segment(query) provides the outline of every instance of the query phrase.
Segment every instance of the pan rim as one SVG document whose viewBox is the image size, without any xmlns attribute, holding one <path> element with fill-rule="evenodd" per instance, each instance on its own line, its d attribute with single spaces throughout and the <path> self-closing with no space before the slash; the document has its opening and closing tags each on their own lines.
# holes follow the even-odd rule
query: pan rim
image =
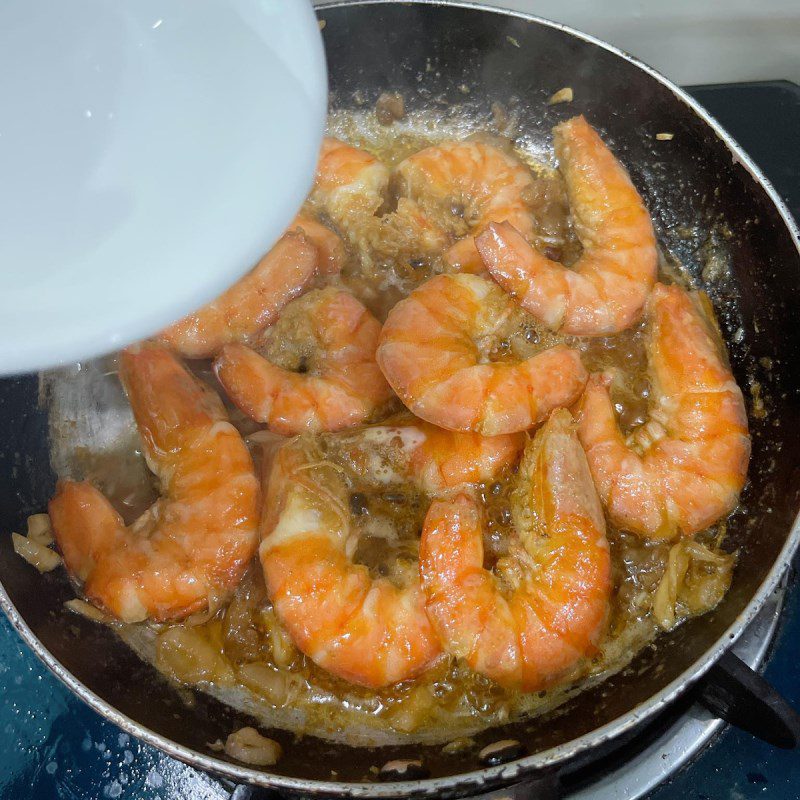
<svg viewBox="0 0 800 800">
<path fill-rule="evenodd" d="M 445 777 L 386 783 L 358 783 L 296 778 L 253 769 L 221 760 L 170 740 L 122 713 L 87 687 L 62 665 L 37 638 L 14 606 L 4 587 L 0 582 L 0 606 L 19 635 L 53 674 L 87 705 L 123 730 L 190 766 L 240 783 L 244 782 L 261 787 L 315 795 L 388 798 L 439 794 L 443 791 L 479 792 L 509 784 L 529 774 L 549 769 L 580 754 L 619 737 L 650 718 L 669 705 L 705 674 L 734 643 L 760 610 L 788 568 L 800 543 L 800 510 L 786 535 L 786 540 L 773 565 L 744 610 L 709 649 L 679 676 L 637 708 L 581 736 L 559 745 L 499 766 L 482 768 Z M 536 15 L 471 0 L 405 0 L 404 5 L 454 7 L 509 16 L 565 33 L 624 59 L 656 80 L 699 117 L 727 147 L 735 163 L 740 163 L 766 194 L 778 212 L 800 257 L 800 232 L 798 224 L 770 182 L 736 141 L 702 105 L 655 69 L 616 46 L 571 27 Z M 314 6 L 315 13 L 351 6 L 394 5 L 397 0 L 330 0 Z"/>
</svg>

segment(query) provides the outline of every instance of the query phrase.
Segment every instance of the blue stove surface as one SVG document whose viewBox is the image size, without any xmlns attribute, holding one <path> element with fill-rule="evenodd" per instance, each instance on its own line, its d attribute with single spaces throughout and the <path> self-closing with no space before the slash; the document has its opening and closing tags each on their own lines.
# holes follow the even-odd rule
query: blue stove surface
<svg viewBox="0 0 800 800">
<path fill-rule="evenodd" d="M 4 617 L 0 616 L 0 799 L 77 800 L 116 798 L 143 800 L 221 800 L 230 794 L 212 778 L 174 760 L 118 730 L 74 697 L 28 650 Z M 695 87 L 691 92 L 721 121 L 764 170 L 800 220 L 800 152 L 797 147 L 800 124 L 800 88 L 786 82 L 729 86 Z M 754 800 L 758 798 L 793 800 L 800 797 L 800 757 L 796 752 L 777 750 L 735 730 L 728 729 L 687 768 L 653 793 L 651 800 L 724 800 Z M 765 676 L 800 709 L 800 584 L 792 579 L 780 631 Z"/>
</svg>

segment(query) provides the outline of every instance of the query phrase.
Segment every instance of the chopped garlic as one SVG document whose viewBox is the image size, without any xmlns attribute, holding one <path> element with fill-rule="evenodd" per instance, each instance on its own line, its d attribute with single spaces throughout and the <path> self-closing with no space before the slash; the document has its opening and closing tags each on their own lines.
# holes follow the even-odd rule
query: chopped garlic
<svg viewBox="0 0 800 800">
<path fill-rule="evenodd" d="M 736 555 L 713 550 L 690 538 L 684 538 L 670 549 L 665 573 L 653 598 L 653 612 L 660 627 L 668 631 L 685 618 L 706 613 L 716 606 L 729 588 Z"/>
<path fill-rule="evenodd" d="M 227 755 L 244 763 L 256 766 L 270 766 L 276 764 L 282 754 L 282 749 L 279 743 L 262 735 L 255 729 L 251 727 L 245 727 L 229 735 L 225 744 L 224 749 Z"/>
<path fill-rule="evenodd" d="M 45 513 L 31 515 L 27 519 L 27 537 L 31 540 L 45 546 L 49 546 L 54 541 L 51 521 L 49 515 Z"/>
<path fill-rule="evenodd" d="M 556 92 L 548 99 L 547 104 L 550 105 L 572 102 L 574 98 L 573 90 L 572 87 L 564 87 Z"/>
<path fill-rule="evenodd" d="M 58 553 L 39 543 L 17 533 L 12 533 L 12 540 L 14 551 L 30 564 L 37 568 L 41 573 L 50 572 L 62 563 L 61 557 Z"/>
<path fill-rule="evenodd" d="M 103 623 L 110 622 L 112 618 L 104 612 L 95 606 L 81 599 L 75 598 L 64 603 L 64 607 L 73 612 L 81 615 L 93 621 Z"/>
</svg>

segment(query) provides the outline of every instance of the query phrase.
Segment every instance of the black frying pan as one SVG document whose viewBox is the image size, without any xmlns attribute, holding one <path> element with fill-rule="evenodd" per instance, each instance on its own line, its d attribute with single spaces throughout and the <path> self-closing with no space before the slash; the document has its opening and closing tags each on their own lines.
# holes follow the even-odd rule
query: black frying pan
<svg viewBox="0 0 800 800">
<path fill-rule="evenodd" d="M 0 451 L 0 580 L 6 592 L 0 601 L 18 630 L 50 668 L 95 709 L 125 729 L 185 761 L 237 780 L 295 792 L 357 795 L 462 794 L 480 791 L 596 754 L 639 727 L 717 661 L 758 610 L 786 568 L 800 536 L 795 518 L 800 502 L 800 478 L 795 454 L 800 451 L 800 330 L 793 320 L 800 305 L 800 256 L 796 226 L 769 185 L 738 147 L 694 101 L 642 64 L 600 42 L 543 20 L 461 4 L 379 2 L 332 4 L 321 9 L 330 74 L 332 106 L 372 105 L 382 91 L 400 91 L 410 108 L 465 104 L 462 84 L 471 88 L 466 100 L 475 114 L 488 116 L 495 100 L 517 109 L 525 135 L 545 147 L 554 123 L 580 111 L 602 131 L 647 201 L 662 246 L 685 264 L 714 300 L 738 380 L 748 399 L 754 446 L 749 481 L 729 532 L 741 555 L 730 592 L 714 612 L 687 623 L 636 658 L 631 667 L 599 687 L 576 697 L 552 719 L 521 722 L 483 733 L 474 750 L 446 757 L 438 747 L 353 748 L 307 737 L 298 745 L 290 735 L 275 731 L 287 754 L 271 773 L 248 769 L 208 750 L 207 744 L 252 721 L 200 693 L 190 709 L 156 671 L 144 664 L 106 628 L 63 612 L 62 602 L 74 595 L 60 570 L 33 580 L 12 550 L 8 531 L 19 529 L 26 515 L 45 509 L 56 479 L 50 468 L 46 405 L 40 401 L 36 376 L 0 381 L 4 436 Z M 373 783 L 368 768 L 395 759 L 421 758 L 431 779 L 396 783 Z M 482 745 L 509 737 L 520 741 L 529 755 L 500 767 L 482 767 L 476 755 Z M 575 99 L 571 104 L 546 106 L 547 97 L 564 86 L 572 86 Z M 702 274 L 713 258 L 729 267 L 722 278 L 706 285 Z M 751 388 L 756 384 L 764 409 L 753 406 Z M 655 140 L 658 132 L 674 133 L 670 141 Z"/>
</svg>

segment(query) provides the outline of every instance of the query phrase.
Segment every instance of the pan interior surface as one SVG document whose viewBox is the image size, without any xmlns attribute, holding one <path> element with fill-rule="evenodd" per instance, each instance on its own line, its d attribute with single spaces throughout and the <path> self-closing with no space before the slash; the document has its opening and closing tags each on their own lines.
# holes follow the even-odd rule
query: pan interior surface
<svg viewBox="0 0 800 800">
<path fill-rule="evenodd" d="M 355 748 L 306 735 L 299 744 L 290 733 L 274 731 L 286 755 L 272 771 L 283 786 L 302 788 L 291 779 L 328 782 L 328 791 L 338 791 L 336 782 L 373 781 L 375 768 L 392 759 L 422 759 L 434 778 L 447 778 L 480 769 L 476 753 L 486 744 L 502 739 L 518 739 L 530 755 L 549 751 L 548 759 L 574 753 L 569 743 L 611 723 L 643 712 L 650 699 L 678 679 L 689 680 L 699 659 L 749 613 L 752 600 L 782 554 L 800 505 L 800 477 L 793 456 L 800 445 L 800 373 L 794 366 L 800 354 L 800 331 L 788 321 L 800 302 L 800 253 L 773 199 L 707 123 L 666 85 L 622 56 L 555 26 L 504 13 L 434 3 L 347 3 L 320 10 L 330 72 L 332 109 L 371 109 L 383 91 L 402 93 L 407 111 L 461 108 L 490 128 L 495 103 L 507 110 L 525 147 L 549 159 L 551 127 L 579 112 L 601 131 L 628 170 L 650 209 L 661 247 L 681 262 L 713 300 L 730 352 L 732 365 L 747 402 L 753 441 L 750 479 L 727 532 L 740 557 L 730 591 L 714 612 L 685 623 L 638 656 L 626 670 L 562 706 L 546 721 L 519 722 L 484 732 L 464 751 L 446 754 L 440 746 L 402 745 L 379 748 Z M 41 576 L 21 563 L 11 548 L 10 532 L 24 527 L 25 516 L 43 510 L 54 488 L 47 406 L 34 377 L 0 381 L 7 428 L 0 454 L 3 472 L 0 548 L 0 579 L 19 615 L 48 652 L 96 696 L 146 730 L 175 743 L 172 753 L 205 767 L 210 764 L 192 753 L 211 757 L 208 745 L 252 720 L 198 691 L 190 704 L 159 673 L 143 662 L 108 629 L 65 611 L 62 604 L 75 594 L 60 570 Z M 573 102 L 548 106 L 547 100 L 564 86 L 572 88 Z M 454 781 L 436 786 L 456 792 L 476 787 Z M 232 761 L 228 771 L 249 777 Z"/>
</svg>

